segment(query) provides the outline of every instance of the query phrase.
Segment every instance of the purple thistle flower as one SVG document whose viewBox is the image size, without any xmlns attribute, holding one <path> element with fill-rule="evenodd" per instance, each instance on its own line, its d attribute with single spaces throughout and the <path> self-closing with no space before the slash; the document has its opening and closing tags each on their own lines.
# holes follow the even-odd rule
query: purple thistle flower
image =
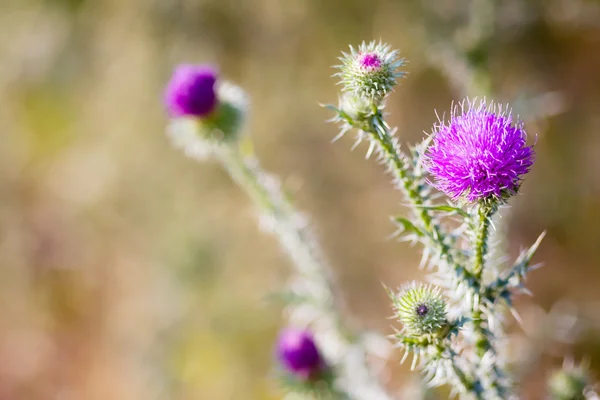
<svg viewBox="0 0 600 400">
<path fill-rule="evenodd" d="M 290 372 L 294 375 L 302 379 L 308 379 L 314 377 L 324 367 L 324 362 L 319 351 L 316 346 L 313 336 L 309 331 L 292 328 L 283 329 L 279 336 L 277 346 L 277 355 L 282 365 Z"/>
<path fill-rule="evenodd" d="M 435 181 L 434 186 L 438 189 L 454 199 L 464 196 L 470 202 L 491 198 L 503 198 L 516 193 L 521 183 L 523 175 L 529 171 L 534 161 L 534 152 L 532 147 L 526 145 L 526 134 L 522 122 L 518 121 L 513 125 L 510 112 L 492 103 L 488 107 L 484 100 L 478 102 L 468 100 L 459 106 L 454 106 L 448 123 L 442 121 L 434 127 L 433 142 L 425 155 L 428 168 Z"/>
<path fill-rule="evenodd" d="M 205 65 L 195 65 L 183 64 L 176 68 L 165 92 L 165 103 L 168 113 L 173 117 L 205 117 L 211 113 L 215 108 L 218 102 L 215 90 L 215 85 L 217 78 L 217 71 L 212 67 Z"/>
</svg>

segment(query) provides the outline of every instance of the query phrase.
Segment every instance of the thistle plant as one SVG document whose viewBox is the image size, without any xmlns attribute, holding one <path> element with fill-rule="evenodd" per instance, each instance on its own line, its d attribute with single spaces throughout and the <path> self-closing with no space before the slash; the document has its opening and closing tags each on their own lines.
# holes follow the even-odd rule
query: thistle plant
<svg viewBox="0 0 600 400">
<path fill-rule="evenodd" d="M 533 146 L 529 145 L 523 122 L 513 116 L 509 108 L 484 99 L 466 99 L 450 107 L 449 118 L 439 120 L 422 142 L 405 150 L 401 148 L 396 129 L 392 129 L 386 120 L 385 105 L 403 73 L 404 60 L 387 44 L 372 42 L 362 44 L 342 55 L 336 76 L 341 87 L 338 106 L 325 106 L 334 112 L 333 120 L 341 129 L 335 140 L 352 132 L 357 136 L 355 146 L 368 141 L 367 158 L 374 154 L 385 167 L 410 210 L 410 215 L 392 217 L 401 239 L 421 244 L 423 249 L 422 267 L 426 267 L 428 283 L 410 283 L 388 292 L 398 327 L 391 340 L 404 354 L 403 360 L 412 355 L 412 369 L 422 369 L 424 380 L 432 386 L 449 385 L 452 394 L 467 399 L 517 399 L 518 395 L 507 353 L 507 339 L 503 331 L 506 311 L 516 312 L 513 307 L 513 297 L 528 290 L 523 286 L 528 273 L 535 268 L 532 259 L 544 235 L 507 265 L 496 249 L 499 238 L 493 226 L 499 209 L 508 205 L 536 160 Z M 297 211 L 276 178 L 262 170 L 242 132 L 248 101 L 242 90 L 220 80 L 215 70 L 205 66 L 182 66 L 176 70 L 166 92 L 166 107 L 172 119 L 169 134 L 175 145 L 197 160 L 217 160 L 253 201 L 259 213 L 261 226 L 276 237 L 292 262 L 294 267 L 286 298 L 289 328 L 282 331 L 276 345 L 277 362 L 284 378 L 284 390 L 308 398 L 368 400 L 392 399 L 379 382 L 369 360 L 370 349 L 365 332 L 348 323 L 337 300 L 333 273 L 305 215 Z M 592 385 L 575 382 L 573 369 L 565 368 L 549 385 L 554 398 L 575 399 L 593 394 Z"/>
</svg>

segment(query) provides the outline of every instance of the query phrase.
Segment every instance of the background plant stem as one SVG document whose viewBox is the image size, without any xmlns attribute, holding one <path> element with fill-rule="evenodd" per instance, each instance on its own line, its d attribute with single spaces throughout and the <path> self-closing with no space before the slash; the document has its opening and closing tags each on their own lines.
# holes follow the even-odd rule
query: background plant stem
<svg viewBox="0 0 600 400">
<path fill-rule="evenodd" d="M 344 367 L 340 369 L 351 375 L 343 378 L 348 382 L 362 393 L 367 393 L 375 400 L 390 400 L 391 398 L 380 385 L 369 367 L 366 357 L 367 353 L 360 333 L 348 326 L 340 313 L 341 305 L 336 297 L 330 268 L 321 249 L 304 217 L 295 208 L 284 192 L 281 183 L 274 177 L 261 169 L 257 159 L 250 153 L 244 153 L 236 144 L 222 148 L 219 154 L 219 159 L 234 181 L 245 190 L 267 222 L 284 249 L 297 268 L 297 278 L 311 288 L 306 299 L 322 313 L 322 318 L 327 320 L 327 326 L 334 330 L 337 341 L 345 348 L 342 362 L 346 362 L 350 353 L 362 355 L 359 366 Z M 341 392 L 337 388 L 333 398 L 359 400 L 361 397 Z M 359 347 L 360 351 L 351 351 L 351 347 Z"/>
</svg>

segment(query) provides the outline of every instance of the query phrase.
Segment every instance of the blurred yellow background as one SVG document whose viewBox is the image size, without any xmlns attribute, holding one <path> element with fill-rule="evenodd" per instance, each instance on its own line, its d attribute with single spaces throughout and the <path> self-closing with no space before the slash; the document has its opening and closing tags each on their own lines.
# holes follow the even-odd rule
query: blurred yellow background
<svg viewBox="0 0 600 400">
<path fill-rule="evenodd" d="M 249 131 L 265 168 L 280 175 L 302 209 L 310 214 L 330 258 L 350 314 L 370 329 L 391 334 L 390 307 L 381 283 L 392 287 L 421 276 L 418 249 L 386 239 L 394 230 L 387 217 L 403 212 L 401 199 L 378 164 L 364 160 L 364 148 L 350 153 L 351 139 L 329 144 L 337 129 L 323 121 L 330 116 L 318 102 L 336 102 L 338 88 L 331 76 L 339 51 L 364 40 L 381 39 L 400 49 L 409 62 L 408 73 L 387 108 L 403 142 L 416 142 L 451 105 L 464 96 L 450 72 L 460 74 L 460 65 L 448 65 L 444 44 L 432 40 L 433 33 L 452 43 L 461 41 L 471 1 L 300 0 L 0 0 L 0 324 L 0 400 L 151 399 L 264 400 L 282 397 L 271 375 L 273 341 L 282 323 L 281 305 L 264 300 L 285 283 L 291 267 L 274 240 L 258 231 L 252 206 L 217 165 L 196 163 L 172 148 L 163 132 L 167 122 L 162 103 L 162 91 L 176 63 L 209 62 L 219 66 L 222 75 L 245 88 L 253 101 Z M 565 298 L 558 309 L 580 316 L 576 326 L 565 335 L 572 343 L 550 340 L 538 341 L 545 354 L 523 381 L 533 399 L 541 398 L 539 390 L 546 369 L 561 364 L 561 352 L 579 359 L 588 355 L 597 370 L 600 365 L 600 244 L 600 2 L 590 0 L 507 0 L 500 2 L 492 20 L 494 32 L 485 45 L 485 71 L 495 100 L 510 102 L 523 117 L 530 135 L 537 138 L 537 161 L 505 221 L 511 257 L 545 230 L 549 231 L 536 259 L 546 264 L 527 281 L 535 296 L 518 300 L 526 331 L 533 336 L 533 327 L 543 327 L 542 316 Z M 400 388 L 408 375 L 393 359 L 386 374 L 390 388 Z M 571 320 L 559 320 L 560 328 L 568 328 Z"/>
</svg>

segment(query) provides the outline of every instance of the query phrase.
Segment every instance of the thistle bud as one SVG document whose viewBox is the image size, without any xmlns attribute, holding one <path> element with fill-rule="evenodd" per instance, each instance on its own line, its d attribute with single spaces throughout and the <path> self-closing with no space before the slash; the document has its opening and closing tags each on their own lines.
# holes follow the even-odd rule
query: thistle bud
<svg viewBox="0 0 600 400">
<path fill-rule="evenodd" d="M 211 113 L 215 108 L 217 104 L 217 97 L 215 91 L 215 85 L 217 78 L 217 72 L 214 68 L 204 65 L 191 65 L 185 64 L 177 67 L 165 91 L 165 103 L 168 113 L 173 117 L 205 117 Z"/>
<path fill-rule="evenodd" d="M 576 366 L 571 363 L 567 363 L 561 369 L 556 371 L 550 376 L 549 383 L 549 388 L 551 399 L 558 400 L 586 400 L 585 392 L 590 384 L 590 378 L 587 369 L 583 365 Z"/>
<path fill-rule="evenodd" d="M 177 68 L 165 92 L 165 102 L 167 110 L 172 119 L 168 132 L 175 146 L 184 149 L 187 155 L 202 159 L 210 155 L 222 144 L 237 141 L 247 112 L 248 104 L 245 93 L 235 85 L 218 80 L 215 70 L 206 66 L 196 66 L 184 65 Z"/>
<path fill-rule="evenodd" d="M 404 72 L 397 70 L 404 64 L 404 60 L 398 58 L 398 52 L 391 49 L 389 45 L 373 41 L 367 44 L 363 42 L 356 50 L 350 45 L 350 53 L 342 53 L 344 57 L 340 57 L 342 64 L 336 67 L 341 71 L 334 75 L 340 77 L 340 82 L 343 86 L 343 91 L 353 93 L 355 96 L 360 97 L 379 103 L 393 88 L 397 83 L 397 79 L 403 76 Z"/>
<path fill-rule="evenodd" d="M 316 345 L 312 335 L 309 331 L 290 328 L 286 328 L 280 334 L 277 344 L 277 356 L 282 366 L 295 377 L 305 380 L 317 377 L 324 368 L 325 363 Z"/>
<path fill-rule="evenodd" d="M 447 305 L 438 288 L 428 285 L 412 283 L 403 288 L 400 293 L 391 295 L 396 314 L 402 323 L 404 331 L 408 336 L 417 336 L 435 334 L 441 331 L 447 324 Z"/>
</svg>

